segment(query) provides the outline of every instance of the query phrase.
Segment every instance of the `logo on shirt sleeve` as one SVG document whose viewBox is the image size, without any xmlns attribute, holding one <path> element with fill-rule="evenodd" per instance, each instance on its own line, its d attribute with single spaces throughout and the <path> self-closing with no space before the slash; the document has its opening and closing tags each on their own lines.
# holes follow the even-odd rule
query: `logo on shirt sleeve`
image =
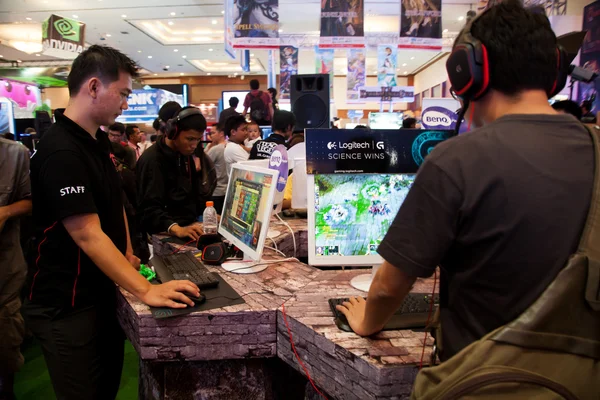
<svg viewBox="0 0 600 400">
<path fill-rule="evenodd" d="M 79 186 L 73 187 L 75 186 L 71 186 L 60 189 L 61 197 L 72 194 L 82 194 L 86 191 L 84 186 Z"/>
</svg>

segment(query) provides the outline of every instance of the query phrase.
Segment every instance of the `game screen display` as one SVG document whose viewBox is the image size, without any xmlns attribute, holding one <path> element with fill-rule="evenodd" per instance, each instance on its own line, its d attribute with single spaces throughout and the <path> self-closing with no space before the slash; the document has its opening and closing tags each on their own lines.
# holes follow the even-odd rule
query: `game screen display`
<svg viewBox="0 0 600 400">
<path fill-rule="evenodd" d="M 263 222 L 264 217 L 270 218 L 270 212 L 266 214 L 268 194 L 272 184 L 272 176 L 266 174 L 233 168 L 231 174 L 223 216 L 222 217 L 221 226 L 242 242 L 252 249 L 256 251 Z"/>
<path fill-rule="evenodd" d="M 315 175 L 315 243 L 317 256 L 360 256 L 376 254 L 378 246 L 383 239 L 414 182 L 415 174 L 332 174 L 330 175 Z"/>
</svg>

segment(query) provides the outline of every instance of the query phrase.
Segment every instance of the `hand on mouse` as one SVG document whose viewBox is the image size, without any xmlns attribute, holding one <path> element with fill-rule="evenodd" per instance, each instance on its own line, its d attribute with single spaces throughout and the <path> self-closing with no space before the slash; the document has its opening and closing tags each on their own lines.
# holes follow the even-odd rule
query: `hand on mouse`
<svg viewBox="0 0 600 400">
<path fill-rule="evenodd" d="M 196 285 L 189 281 L 185 280 L 174 280 L 163 284 L 157 285 L 152 285 L 146 294 L 141 299 L 144 303 L 150 306 L 159 307 L 184 308 L 188 306 L 193 307 L 195 303 L 184 293 L 186 293 L 194 297 L 200 297 L 200 291 Z"/>
</svg>

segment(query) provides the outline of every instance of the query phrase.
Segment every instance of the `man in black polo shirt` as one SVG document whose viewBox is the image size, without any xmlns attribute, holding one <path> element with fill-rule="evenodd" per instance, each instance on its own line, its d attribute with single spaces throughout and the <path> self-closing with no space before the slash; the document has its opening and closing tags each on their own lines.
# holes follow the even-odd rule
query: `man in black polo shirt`
<svg viewBox="0 0 600 400">
<path fill-rule="evenodd" d="M 290 139 L 293 133 L 296 119 L 293 113 L 283 110 L 274 112 L 272 127 L 272 134 L 266 139 L 257 141 L 252 147 L 249 159 L 265 159 L 270 157 L 274 149 L 278 145 L 286 145 L 288 139 Z"/>
<path fill-rule="evenodd" d="M 470 103 L 466 115 L 473 115 L 472 123 L 480 128 L 442 143 L 433 150 L 421 167 L 415 182 L 378 250 L 385 261 L 375 277 L 366 301 L 354 299 L 340 310 L 344 312 L 356 333 L 365 336 L 378 332 L 400 304 L 417 278 L 431 276 L 439 264 L 441 271 L 440 302 L 442 362 L 491 331 L 513 320 L 532 304 L 554 279 L 577 247 L 589 209 L 593 182 L 594 157 L 590 134 L 573 116 L 558 113 L 549 105 L 547 96 L 557 77 L 557 39 L 546 16 L 510 1 L 501 3 L 474 20 L 470 33 L 486 47 L 489 58 L 489 89 Z"/>
<path fill-rule="evenodd" d="M 70 100 L 66 111 L 55 113 L 56 121 L 41 141 L 31 163 L 33 214 L 38 239 L 36 261 L 30 272 L 26 289 L 27 297 L 24 312 L 28 325 L 41 343 L 55 392 L 58 399 L 114 399 L 118 390 L 123 360 L 123 335 L 116 318 L 116 283 L 149 305 L 181 308 L 194 304 L 182 291 L 194 296 L 199 294 L 198 288 L 189 281 L 179 281 L 153 286 L 136 271 L 140 261 L 133 254 L 123 207 L 119 177 L 110 157 L 110 145 L 107 135 L 98 127 L 111 125 L 127 106 L 127 99 L 137 72 L 134 62 L 113 48 L 94 45 L 79 55 L 74 62 L 68 80 Z"/>
</svg>

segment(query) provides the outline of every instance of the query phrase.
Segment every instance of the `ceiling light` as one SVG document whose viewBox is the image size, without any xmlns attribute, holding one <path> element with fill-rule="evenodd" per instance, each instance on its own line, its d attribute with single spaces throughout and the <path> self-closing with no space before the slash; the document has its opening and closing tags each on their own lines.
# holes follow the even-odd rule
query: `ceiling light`
<svg viewBox="0 0 600 400">
<path fill-rule="evenodd" d="M 211 48 L 209 48 L 208 51 L 211 52 L 214 50 Z"/>
<path fill-rule="evenodd" d="M 407 66 L 407 63 L 403 63 L 402 66 Z"/>
<path fill-rule="evenodd" d="M 78 15 L 72 15 L 72 17 L 76 19 L 79 18 Z"/>
<path fill-rule="evenodd" d="M 237 76 L 239 74 L 236 72 L 232 75 Z"/>
<path fill-rule="evenodd" d="M 29 17 L 24 18 L 28 21 L 31 21 L 33 19 Z"/>
<path fill-rule="evenodd" d="M 211 75 L 210 71 L 209 73 L 208 71 L 207 75 Z"/>
<path fill-rule="evenodd" d="M 40 57 L 41 55 L 40 54 L 36 54 L 36 56 Z M 1 56 L 0 55 L 0 57 L 1 57 Z"/>
<path fill-rule="evenodd" d="M 154 76 L 157 76 L 159 74 L 155 73 L 154 72 Z"/>
<path fill-rule="evenodd" d="M 175 16 L 176 14 L 176 12 L 171 12 L 170 14 L 171 16 Z"/>
<path fill-rule="evenodd" d="M 404 75 L 407 75 L 408 73 L 408 71 L 404 71 Z"/>
<path fill-rule="evenodd" d="M 464 16 L 459 16 L 458 19 L 460 21 L 464 20 Z"/>
<path fill-rule="evenodd" d="M 283 32 L 283 29 L 279 29 L 278 32 L 281 33 Z"/>
<path fill-rule="evenodd" d="M 123 14 L 120 16 L 123 18 L 127 18 L 127 15 Z"/>
<path fill-rule="evenodd" d="M 222 9 L 221 14 L 224 14 L 226 12 L 223 10 Z"/>
<path fill-rule="evenodd" d="M 108 34 L 104 35 L 107 37 L 111 37 L 111 34 L 106 33 Z"/>
<path fill-rule="evenodd" d="M 251 53 L 250 56 L 253 57 L 254 57 L 254 53 Z"/>
<path fill-rule="evenodd" d="M 1 55 L 0 54 L 0 58 L 3 58 L 5 56 Z"/>
<path fill-rule="evenodd" d="M 183 76 L 184 75 L 183 71 L 181 74 L 180 72 L 180 76 Z"/>
<path fill-rule="evenodd" d="M 446 29 L 445 29 L 444 28 L 443 33 L 446 33 L 450 30 Z"/>
<path fill-rule="evenodd" d="M 142 53 L 142 51 L 140 50 L 136 51 L 139 53 Z"/>
<path fill-rule="evenodd" d="M 217 20 L 212 19 L 214 20 L 211 21 L 213 25 L 216 25 L 217 24 Z"/>
<path fill-rule="evenodd" d="M 30 41 L 9 41 L 8 44 L 12 47 L 18 50 L 29 54 L 33 54 L 42 52 L 43 48 L 42 44 L 40 42 Z"/>
<path fill-rule="evenodd" d="M 147 57 L 150 59 L 152 59 L 152 56 L 150 55 Z"/>
<path fill-rule="evenodd" d="M 23 61 L 21 60 L 16 60 L 17 63 L 21 63 Z"/>
<path fill-rule="evenodd" d="M 188 57 L 185 55 L 183 55 L 182 58 L 184 58 L 184 59 Z"/>
<path fill-rule="evenodd" d="M 174 49 L 174 52 L 178 52 L 178 49 Z"/>
<path fill-rule="evenodd" d="M 168 69 L 171 67 L 168 65 L 166 65 L 165 68 Z"/>
<path fill-rule="evenodd" d="M 409 58 L 412 60 L 413 60 L 416 58 L 414 57 Z"/>
<path fill-rule="evenodd" d="M 168 25 L 173 26 L 174 24 L 174 22 L 172 21 L 168 21 Z"/>
</svg>

